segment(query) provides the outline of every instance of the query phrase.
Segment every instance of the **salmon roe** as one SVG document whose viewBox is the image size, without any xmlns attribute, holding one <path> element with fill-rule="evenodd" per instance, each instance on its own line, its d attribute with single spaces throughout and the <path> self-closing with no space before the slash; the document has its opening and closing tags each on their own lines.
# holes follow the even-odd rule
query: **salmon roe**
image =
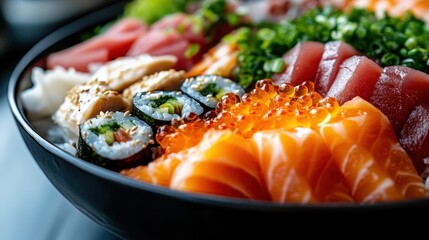
<svg viewBox="0 0 429 240">
<path fill-rule="evenodd" d="M 274 85 L 272 79 L 264 79 L 257 82 L 254 89 L 240 97 L 232 93 L 225 94 L 219 101 L 215 109 L 206 113 L 203 118 L 199 118 L 193 115 L 188 118 L 181 121 L 174 120 L 170 126 L 165 126 L 158 128 L 156 139 L 166 154 L 177 152 L 193 146 L 200 142 L 204 134 L 211 128 L 222 130 L 229 129 L 247 138 L 252 136 L 257 131 L 273 129 L 292 129 L 298 127 L 304 127 L 317 128 L 321 125 L 327 122 L 339 112 L 339 104 L 336 99 L 329 97 L 324 98 L 314 90 L 314 83 L 307 81 L 295 86 L 288 83 L 284 83 L 279 86 Z"/>
</svg>

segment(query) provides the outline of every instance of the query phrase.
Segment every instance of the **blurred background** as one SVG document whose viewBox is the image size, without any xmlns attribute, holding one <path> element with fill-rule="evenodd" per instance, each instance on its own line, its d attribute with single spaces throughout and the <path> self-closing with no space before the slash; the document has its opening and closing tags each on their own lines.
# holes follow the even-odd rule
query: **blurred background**
<svg viewBox="0 0 429 240">
<path fill-rule="evenodd" d="M 118 239 L 99 226 L 76 209 L 53 187 L 43 174 L 32 158 L 20 136 L 9 109 L 6 93 L 8 80 L 13 69 L 24 54 L 37 42 L 48 34 L 66 23 L 100 7 L 113 3 L 118 0 L 0 0 L 0 60 L 1 64 L 0 71 L 0 131 L 2 135 L 0 143 L 0 239 L 10 240 L 21 239 L 30 239 L 34 240 L 43 239 Z"/>
</svg>

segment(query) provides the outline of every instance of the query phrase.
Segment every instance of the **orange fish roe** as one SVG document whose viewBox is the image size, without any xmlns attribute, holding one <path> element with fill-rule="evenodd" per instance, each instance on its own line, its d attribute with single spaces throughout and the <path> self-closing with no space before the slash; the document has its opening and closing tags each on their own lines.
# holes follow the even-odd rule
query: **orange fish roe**
<svg viewBox="0 0 429 240">
<path fill-rule="evenodd" d="M 204 116 L 202 120 L 194 114 L 183 120 L 173 120 L 171 126 L 163 126 L 159 128 L 156 135 L 156 139 L 166 154 L 175 153 L 193 146 L 200 142 L 204 134 L 211 128 L 222 130 L 228 129 L 247 138 L 251 137 L 255 132 L 263 130 L 278 129 L 288 130 L 298 127 L 308 127 L 315 128 L 327 122 L 339 112 L 339 105 L 336 99 L 328 97 L 322 98 L 320 94 L 314 91 L 314 83 L 308 81 L 296 86 L 286 83 L 279 86 L 274 85 L 272 79 L 264 79 L 257 82 L 254 89 L 248 93 L 244 94 L 242 98 L 232 93 L 225 94 L 218 103 L 216 109 L 208 112 Z"/>
</svg>

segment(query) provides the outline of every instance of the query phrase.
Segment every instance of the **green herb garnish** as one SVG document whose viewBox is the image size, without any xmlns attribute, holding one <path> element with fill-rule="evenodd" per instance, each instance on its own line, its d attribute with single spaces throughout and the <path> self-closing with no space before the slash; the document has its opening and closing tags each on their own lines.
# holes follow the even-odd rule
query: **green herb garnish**
<svg viewBox="0 0 429 240">
<path fill-rule="evenodd" d="M 282 68 L 280 59 L 282 55 L 292 48 L 298 43 L 304 41 L 318 41 L 324 43 L 338 40 L 348 43 L 367 56 L 377 61 L 381 66 L 404 65 L 429 73 L 429 28 L 426 24 L 409 13 L 401 18 L 393 17 L 386 14 L 383 18 L 378 18 L 375 13 L 365 9 L 353 9 L 347 13 L 341 10 L 335 10 L 330 7 L 311 9 L 300 17 L 293 20 L 276 23 L 261 23 L 251 28 L 243 28 L 232 36 L 230 35 L 224 39 L 237 41 L 239 48 L 238 66 L 235 70 L 235 77 L 239 80 L 239 84 L 246 88 L 250 86 L 260 79 L 271 77 Z"/>
<path fill-rule="evenodd" d="M 195 43 L 192 44 L 191 43 L 186 51 L 185 50 L 184 56 L 189 59 L 190 58 L 194 57 L 199 51 L 200 49 L 200 45 Z"/>
</svg>

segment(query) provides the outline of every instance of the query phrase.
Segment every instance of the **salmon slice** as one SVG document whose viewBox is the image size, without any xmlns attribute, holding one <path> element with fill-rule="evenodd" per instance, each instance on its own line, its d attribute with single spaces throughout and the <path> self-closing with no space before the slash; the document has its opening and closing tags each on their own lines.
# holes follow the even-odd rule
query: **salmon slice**
<svg viewBox="0 0 429 240">
<path fill-rule="evenodd" d="M 345 60 L 340 66 L 337 74 L 334 81 L 327 94 L 327 96 L 336 98 L 341 105 L 347 101 L 348 101 L 357 96 L 358 96 L 368 101 L 371 96 L 374 89 L 375 84 L 380 76 L 383 70 L 378 64 L 364 56 L 354 56 Z"/>
<path fill-rule="evenodd" d="M 359 97 L 357 97 L 341 106 L 340 114 L 329 123 L 320 127 L 320 132 L 323 138 L 329 147 L 333 157 L 345 178 L 347 186 L 350 190 L 353 197 L 357 202 L 367 203 L 425 197 L 428 193 L 424 186 L 423 181 L 418 175 L 411 160 L 397 140 L 393 129 L 389 121 L 385 115 L 368 102 Z"/>
<path fill-rule="evenodd" d="M 258 161 L 252 154 L 249 143 L 242 137 L 229 131 L 209 131 L 205 136 L 199 147 L 199 151 L 189 155 L 188 159 L 180 164 L 175 171 L 173 175 L 170 188 L 177 190 L 210 194 L 241 198 L 245 198 L 257 200 L 270 200 L 269 195 L 262 177 Z"/>
<path fill-rule="evenodd" d="M 429 75 L 423 72 L 406 67 L 400 66 L 393 66 L 391 67 L 385 67 L 381 75 L 376 84 L 370 100 L 372 104 L 383 112 L 390 120 L 398 136 L 402 130 L 409 116 L 416 106 L 421 105 L 429 105 L 429 100 L 428 96 L 429 92 Z"/>
<path fill-rule="evenodd" d="M 316 76 L 318 67 L 324 50 L 324 44 L 317 42 L 308 41 L 306 42 L 302 42 L 298 44 L 284 55 L 283 58 L 286 64 L 286 68 L 283 73 L 274 75 L 273 79 L 276 85 L 279 85 L 283 83 L 290 83 L 294 85 L 298 85 L 305 81 L 314 81 Z"/>
<path fill-rule="evenodd" d="M 324 47 L 324 51 L 318 66 L 317 74 L 315 80 L 315 88 L 317 92 L 323 96 L 326 96 L 338 72 L 339 67 L 343 62 L 345 60 L 351 57 L 356 55 L 360 55 L 358 51 L 354 49 L 351 45 L 341 41 L 334 41 L 326 43 Z"/>
<path fill-rule="evenodd" d="M 142 181 L 156 185 L 166 186 L 166 187 L 170 186 L 171 178 L 175 169 L 183 161 L 185 154 L 172 154 L 167 156 L 164 155 L 158 159 L 151 162 L 146 166 L 139 166 L 134 168 L 122 170 L 120 173 L 126 176 Z"/>
<path fill-rule="evenodd" d="M 429 105 L 425 106 L 418 106 L 413 110 L 403 128 L 400 135 L 399 140 L 401 144 L 410 156 L 411 157 L 416 168 L 418 173 L 422 173 L 428 165 L 429 163 L 424 163 L 425 159 L 429 159 Z"/>
<path fill-rule="evenodd" d="M 209 74 L 213 74 L 218 75 L 229 78 L 233 76 L 233 72 L 237 64 L 237 47 L 236 43 L 229 44 L 221 42 L 209 50 L 203 55 L 201 60 L 197 63 L 186 73 L 186 77 L 193 77 L 198 75 Z"/>
<path fill-rule="evenodd" d="M 337 167 L 333 162 L 329 150 L 327 146 L 317 132 L 309 128 L 297 128 L 291 131 L 273 130 L 262 131 L 255 134 L 252 138 L 252 142 L 260 163 L 262 172 L 273 201 L 284 203 L 289 202 L 301 203 L 318 202 L 349 202 L 353 201 L 345 184 L 344 178 Z"/>
</svg>

